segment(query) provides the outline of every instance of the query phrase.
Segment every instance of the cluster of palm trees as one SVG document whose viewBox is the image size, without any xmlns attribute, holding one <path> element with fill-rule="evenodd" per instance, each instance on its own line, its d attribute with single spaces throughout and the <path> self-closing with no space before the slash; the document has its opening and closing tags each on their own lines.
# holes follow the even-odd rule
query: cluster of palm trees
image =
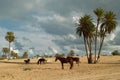
<svg viewBox="0 0 120 80">
<path fill-rule="evenodd" d="M 97 63 L 99 61 L 100 57 L 100 55 L 104 41 L 104 40 L 106 36 L 106 34 L 110 34 L 115 30 L 117 22 L 115 13 L 111 11 L 105 11 L 105 10 L 101 8 L 98 8 L 93 11 L 97 17 L 96 25 L 94 22 L 93 24 L 93 21 L 90 15 L 86 14 L 83 17 L 79 18 L 79 23 L 77 25 L 78 27 L 76 29 L 76 33 L 81 37 L 82 35 L 84 39 L 84 43 L 87 57 L 88 61 L 88 63 Z M 92 57 L 93 45 L 94 47 L 94 52 L 95 50 L 94 54 L 95 52 L 94 56 L 95 54 L 94 60 Z M 97 44 L 98 42 L 99 40 L 99 45 Z M 98 50 L 97 52 L 97 48 L 99 46 Z"/>
</svg>

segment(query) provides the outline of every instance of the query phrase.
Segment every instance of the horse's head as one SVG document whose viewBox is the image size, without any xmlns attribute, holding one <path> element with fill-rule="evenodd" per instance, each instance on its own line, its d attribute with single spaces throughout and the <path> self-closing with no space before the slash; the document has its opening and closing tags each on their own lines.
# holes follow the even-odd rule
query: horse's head
<svg viewBox="0 0 120 80">
<path fill-rule="evenodd" d="M 56 56 L 55 61 L 56 63 L 56 61 L 61 59 L 61 56 Z"/>
<path fill-rule="evenodd" d="M 55 63 L 58 59 L 58 56 L 56 56 L 55 61 Z"/>
</svg>

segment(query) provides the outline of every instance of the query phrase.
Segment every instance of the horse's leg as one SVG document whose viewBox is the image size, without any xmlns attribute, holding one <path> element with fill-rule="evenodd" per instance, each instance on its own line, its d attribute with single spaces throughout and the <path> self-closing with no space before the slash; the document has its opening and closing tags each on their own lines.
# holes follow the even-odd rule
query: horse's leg
<svg viewBox="0 0 120 80">
<path fill-rule="evenodd" d="M 38 59 L 37 64 L 39 64 L 39 60 Z"/>
<path fill-rule="evenodd" d="M 79 61 L 76 60 L 76 65 L 77 63 L 79 67 Z"/>
<path fill-rule="evenodd" d="M 41 63 L 43 61 L 40 61 L 40 65 Z"/>
<path fill-rule="evenodd" d="M 45 60 L 45 63 L 47 63 L 47 60 Z"/>
<path fill-rule="evenodd" d="M 70 68 L 71 70 L 73 66 L 73 62 L 72 61 Z"/>
<path fill-rule="evenodd" d="M 71 59 L 69 63 L 70 63 L 70 69 L 72 69 L 73 65 L 73 61 Z"/>
<path fill-rule="evenodd" d="M 80 59 L 78 59 L 78 67 L 81 62 Z"/>
<path fill-rule="evenodd" d="M 63 63 L 61 63 L 62 65 L 62 69 L 64 69 L 64 67 Z"/>
<path fill-rule="evenodd" d="M 45 61 L 42 62 L 45 64 Z"/>
<path fill-rule="evenodd" d="M 75 62 L 78 64 L 78 67 L 80 62 L 79 61 Z"/>
</svg>

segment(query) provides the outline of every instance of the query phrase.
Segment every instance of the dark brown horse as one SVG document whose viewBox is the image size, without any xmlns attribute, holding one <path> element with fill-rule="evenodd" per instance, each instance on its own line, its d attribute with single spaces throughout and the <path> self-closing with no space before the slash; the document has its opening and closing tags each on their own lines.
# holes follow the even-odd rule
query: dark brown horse
<svg viewBox="0 0 120 80">
<path fill-rule="evenodd" d="M 68 58 L 72 58 L 74 62 L 75 60 L 76 64 L 78 64 L 79 67 L 80 60 L 79 57 L 66 57 Z"/>
<path fill-rule="evenodd" d="M 42 58 L 38 60 L 37 63 L 37 64 L 46 63 L 48 61 L 46 59 Z"/>
<path fill-rule="evenodd" d="M 30 62 L 30 59 L 28 59 L 23 61 L 27 64 L 31 63 Z"/>
<path fill-rule="evenodd" d="M 71 70 L 73 66 L 73 62 L 72 58 L 68 57 L 69 58 L 65 58 L 63 57 L 57 56 L 55 60 L 55 61 L 59 60 L 61 62 L 62 68 L 63 70 L 64 68 L 64 63 L 69 63 L 70 64 L 70 68 Z"/>
</svg>

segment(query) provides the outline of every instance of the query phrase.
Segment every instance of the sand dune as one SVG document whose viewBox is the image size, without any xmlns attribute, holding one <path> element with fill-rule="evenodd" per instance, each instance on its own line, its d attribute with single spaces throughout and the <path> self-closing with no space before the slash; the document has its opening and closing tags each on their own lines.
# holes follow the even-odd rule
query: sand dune
<svg viewBox="0 0 120 80">
<path fill-rule="evenodd" d="M 66 69 L 62 70 L 61 67 L 60 61 L 54 62 L 54 58 L 47 58 L 48 62 L 47 64 L 43 64 L 39 65 L 36 64 L 37 60 L 38 59 L 31 59 L 31 64 L 24 64 L 23 59 L 14 60 L 6 61 L 8 60 L 0 61 L 0 80 L 120 80 L 120 56 L 102 56 L 99 64 L 87 64 L 87 62 L 86 57 L 79 57 L 81 58 L 81 62 L 79 66 L 76 64 L 74 64 L 74 66 L 72 70 L 69 70 L 69 64 L 65 64 L 64 67 Z"/>
</svg>

